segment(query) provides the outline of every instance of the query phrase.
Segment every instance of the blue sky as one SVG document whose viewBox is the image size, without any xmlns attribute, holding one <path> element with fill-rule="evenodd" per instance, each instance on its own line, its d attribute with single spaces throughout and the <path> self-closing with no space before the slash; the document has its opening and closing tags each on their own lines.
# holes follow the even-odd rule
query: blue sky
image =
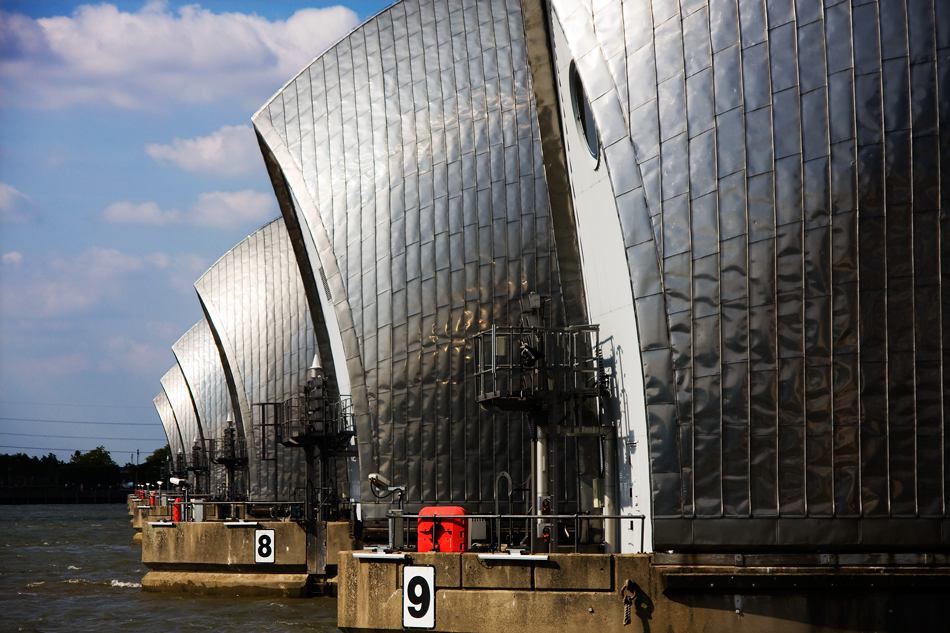
<svg viewBox="0 0 950 633">
<path fill-rule="evenodd" d="M 202 317 L 192 283 L 224 253 L 279 213 L 249 121 L 254 112 L 324 49 L 391 2 L 356 1 L 342 3 L 296 1 L 120 2 L 93 4 L 55 0 L 0 0 L 0 453 L 56 454 L 61 460 L 103 444 L 122 465 L 141 449 L 141 459 L 166 443 L 152 400 L 161 388 L 159 380 L 175 362 L 170 346 Z"/>
</svg>

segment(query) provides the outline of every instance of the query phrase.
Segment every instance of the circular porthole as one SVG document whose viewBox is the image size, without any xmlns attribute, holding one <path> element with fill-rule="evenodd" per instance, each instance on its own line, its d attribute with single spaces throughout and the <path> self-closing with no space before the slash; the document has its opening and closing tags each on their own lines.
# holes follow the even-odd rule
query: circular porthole
<svg viewBox="0 0 950 633">
<path fill-rule="evenodd" d="M 579 129 L 587 144 L 588 149 L 592 157 L 599 159 L 599 139 L 592 111 L 586 92 L 575 63 L 572 60 L 569 73 L 572 99 L 575 116 Z"/>
</svg>

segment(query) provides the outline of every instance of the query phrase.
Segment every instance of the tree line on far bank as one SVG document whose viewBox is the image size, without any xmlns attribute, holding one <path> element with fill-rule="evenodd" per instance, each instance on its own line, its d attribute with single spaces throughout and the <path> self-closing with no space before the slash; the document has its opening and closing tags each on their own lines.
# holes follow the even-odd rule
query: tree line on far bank
<svg viewBox="0 0 950 633">
<path fill-rule="evenodd" d="M 43 457 L 31 457 L 23 453 L 9 454 L 0 454 L 0 486 L 8 487 L 19 486 L 44 486 L 98 488 L 117 488 L 137 482 L 141 484 L 161 479 L 164 463 L 170 458 L 170 449 L 168 445 L 155 451 L 137 466 L 131 463 L 119 466 L 104 447 L 100 446 L 85 453 L 77 450 L 68 461 L 60 461 L 52 452 Z"/>
</svg>

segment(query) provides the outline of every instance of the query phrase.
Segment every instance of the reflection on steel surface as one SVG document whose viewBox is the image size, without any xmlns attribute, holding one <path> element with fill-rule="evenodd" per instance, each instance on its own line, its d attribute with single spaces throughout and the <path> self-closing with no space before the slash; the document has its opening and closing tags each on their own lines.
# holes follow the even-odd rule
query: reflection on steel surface
<svg viewBox="0 0 950 633">
<path fill-rule="evenodd" d="M 950 91 L 950 77 L 941 63 L 950 53 L 950 3 L 673 2 L 552 0 L 590 101 L 623 231 L 602 238 L 623 240 L 637 320 L 649 432 L 656 548 L 810 547 L 817 543 L 870 549 L 898 542 L 914 547 L 947 543 L 948 379 L 948 222 L 942 218 L 948 121 L 938 96 Z M 466 338 L 490 325 L 514 325 L 520 296 L 531 291 L 553 296 L 557 320 L 564 321 L 544 167 L 550 177 L 561 157 L 541 154 L 541 144 L 556 149 L 549 122 L 539 125 L 519 1 L 440 2 L 405 0 L 375 16 L 310 65 L 253 117 L 292 241 L 267 258 L 243 242 L 196 284 L 222 351 L 239 431 L 250 440 L 253 494 L 277 494 L 277 480 L 262 476 L 260 454 L 270 450 L 252 421 L 253 404 L 295 397 L 287 367 L 305 368 L 319 336 L 321 355 L 350 381 L 362 472 L 381 472 L 407 488 L 410 502 L 490 503 L 494 472 L 527 476 L 527 426 L 519 419 L 477 410 Z M 261 288 L 258 272 L 275 259 L 293 271 L 295 256 L 304 281 L 279 276 L 298 317 L 267 318 L 252 289 Z M 564 250 L 572 318 L 581 299 L 577 251 Z M 156 403 L 172 444 L 178 424 L 159 394 Z M 539 71 L 538 26 L 531 19 L 531 70 Z M 331 333 L 339 330 L 342 352 L 328 355 Z M 558 219 L 570 215 L 570 206 L 558 201 Z M 551 190 L 569 194 L 559 180 Z"/>
<path fill-rule="evenodd" d="M 180 436 L 181 446 L 172 450 L 172 460 L 179 472 L 193 465 L 192 456 L 192 446 L 197 442 L 203 442 L 198 424 L 194 401 L 188 387 L 180 366 L 176 363 L 161 379 L 162 386 L 177 423 Z"/>
<path fill-rule="evenodd" d="M 379 472 L 406 488 L 409 504 L 453 501 L 490 505 L 494 473 L 504 470 L 523 481 L 528 475 L 527 425 L 520 416 L 490 415 L 477 407 L 466 340 L 474 331 L 517 322 L 520 296 L 531 291 L 554 297 L 560 307 L 559 287 L 538 128 L 519 2 L 498 0 L 473 3 L 406 0 L 375 16 L 310 65 L 253 117 L 274 182 L 286 182 L 293 194 L 282 201 L 283 216 L 314 244 L 304 265 L 325 273 L 335 319 L 342 335 L 346 359 L 334 358 L 337 367 L 345 367 L 351 381 L 361 472 Z M 362 498 L 372 498 L 365 483 Z"/>
<path fill-rule="evenodd" d="M 937 95 L 950 90 L 950 76 L 937 66 L 950 52 L 950 5 L 940 2 L 834 3 L 748 2 L 657 2 L 552 0 L 591 100 L 617 202 L 635 297 L 646 383 L 663 387 L 647 392 L 657 548 L 797 547 L 822 543 L 874 548 L 887 543 L 946 544 L 948 433 L 947 311 L 948 223 L 940 218 L 947 178 L 941 176 L 940 146 L 950 122 L 940 115 Z"/>
<path fill-rule="evenodd" d="M 248 494 L 252 500 L 291 500 L 303 485 L 304 468 L 302 451 L 286 449 L 276 442 L 274 421 L 271 417 L 274 407 L 258 405 L 282 402 L 301 393 L 316 344 L 298 269 L 283 220 L 278 219 L 255 232 L 222 257 L 195 284 L 208 321 L 212 328 L 224 366 L 239 434 L 247 443 L 249 485 Z"/>
<path fill-rule="evenodd" d="M 207 460 L 210 441 L 222 438 L 229 414 L 233 416 L 226 378 L 221 363 L 221 359 L 210 327 L 206 319 L 202 319 L 175 343 L 172 347 L 195 404 L 198 426 L 205 441 L 202 449 Z M 209 492 L 215 494 L 224 494 L 226 485 L 224 468 L 211 466 L 210 471 Z"/>
<path fill-rule="evenodd" d="M 163 389 L 153 400 L 154 405 L 158 413 L 165 431 L 172 457 L 184 451 L 184 447 L 175 414 L 170 403 L 165 391 Z"/>
</svg>

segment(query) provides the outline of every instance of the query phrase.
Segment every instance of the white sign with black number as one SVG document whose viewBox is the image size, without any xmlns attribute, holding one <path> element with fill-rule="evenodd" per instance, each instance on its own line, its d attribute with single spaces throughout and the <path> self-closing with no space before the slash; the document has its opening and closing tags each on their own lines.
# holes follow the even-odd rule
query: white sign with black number
<svg viewBox="0 0 950 633">
<path fill-rule="evenodd" d="M 403 571 L 403 626 L 407 628 L 426 628 L 431 629 L 435 627 L 435 586 L 434 579 L 435 571 L 433 566 L 404 566 Z"/>
<path fill-rule="evenodd" d="M 255 563 L 275 563 L 275 557 L 274 530 L 265 530 L 255 530 Z"/>
</svg>

